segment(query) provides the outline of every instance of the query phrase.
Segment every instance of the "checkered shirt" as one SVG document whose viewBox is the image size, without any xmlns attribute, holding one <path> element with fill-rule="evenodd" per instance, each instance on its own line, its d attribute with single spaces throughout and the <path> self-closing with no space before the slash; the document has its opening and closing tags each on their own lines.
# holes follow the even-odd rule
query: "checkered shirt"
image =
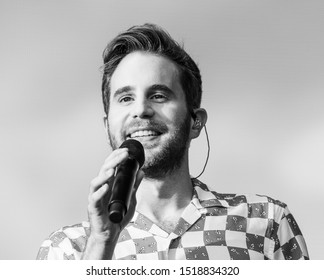
<svg viewBox="0 0 324 280">
<path fill-rule="evenodd" d="M 168 233 L 137 211 L 132 220 L 121 233 L 114 252 L 114 259 L 148 260 L 167 259 L 218 259 L 223 260 L 232 259 L 236 260 L 249 259 L 255 260 L 260 259 L 285 259 L 292 260 L 309 258 L 305 242 L 301 232 L 294 218 L 284 203 L 261 195 L 220 194 L 209 190 L 206 185 L 197 180 L 193 179 L 194 193 L 191 203 L 187 206 L 172 233 Z M 85 248 L 86 241 L 90 234 L 90 226 L 87 221 L 77 225 L 64 227 L 50 235 L 49 239 L 45 240 L 38 252 L 37 259 L 80 259 Z"/>
</svg>

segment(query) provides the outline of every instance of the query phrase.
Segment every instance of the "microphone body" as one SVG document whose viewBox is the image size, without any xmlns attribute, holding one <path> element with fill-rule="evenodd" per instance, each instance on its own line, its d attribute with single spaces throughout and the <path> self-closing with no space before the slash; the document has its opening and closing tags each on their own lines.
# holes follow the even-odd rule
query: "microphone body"
<svg viewBox="0 0 324 280">
<path fill-rule="evenodd" d="M 124 163 L 120 164 L 117 170 L 112 189 L 111 200 L 108 207 L 109 211 L 109 217 L 112 222 L 117 223 L 121 222 L 128 209 L 130 202 L 132 190 L 134 186 L 137 173 L 139 169 L 139 163 L 134 159 L 128 158 Z"/>
<path fill-rule="evenodd" d="M 144 162 L 144 150 L 142 144 L 135 140 L 131 139 L 126 141 L 119 147 L 127 147 L 129 152 L 129 157 L 117 167 L 117 169 L 113 183 L 111 197 L 108 206 L 108 211 L 109 219 L 114 223 L 120 223 L 123 219 L 127 212 L 129 208 L 132 192 L 135 184 L 137 172 L 140 169 Z"/>
</svg>

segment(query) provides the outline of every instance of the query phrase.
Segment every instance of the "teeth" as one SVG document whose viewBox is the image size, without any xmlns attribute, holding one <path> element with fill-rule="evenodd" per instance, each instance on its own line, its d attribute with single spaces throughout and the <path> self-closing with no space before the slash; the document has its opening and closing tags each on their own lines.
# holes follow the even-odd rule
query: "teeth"
<svg viewBox="0 0 324 280">
<path fill-rule="evenodd" d="M 132 138 L 136 137 L 151 136 L 157 136 L 158 134 L 157 132 L 149 130 L 140 130 L 142 131 L 137 131 L 131 134 L 130 137 Z"/>
</svg>

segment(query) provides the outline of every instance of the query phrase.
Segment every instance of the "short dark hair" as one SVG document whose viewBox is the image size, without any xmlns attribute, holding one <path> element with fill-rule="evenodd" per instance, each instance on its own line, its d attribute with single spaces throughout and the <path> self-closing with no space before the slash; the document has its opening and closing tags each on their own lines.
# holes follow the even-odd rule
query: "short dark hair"
<svg viewBox="0 0 324 280">
<path fill-rule="evenodd" d="M 154 24 L 150 24 L 146 24 L 132 27 L 120 34 L 111 41 L 104 50 L 103 55 L 103 61 L 102 96 L 105 113 L 108 115 L 109 108 L 110 88 L 110 79 L 121 60 L 127 55 L 135 51 L 143 51 L 160 55 L 166 57 L 176 63 L 180 71 L 180 82 L 184 93 L 185 91 L 187 107 L 190 113 L 192 113 L 194 109 L 199 108 L 201 103 L 202 85 L 200 72 L 198 66 L 179 44 L 164 30 L 160 27 Z"/>
</svg>

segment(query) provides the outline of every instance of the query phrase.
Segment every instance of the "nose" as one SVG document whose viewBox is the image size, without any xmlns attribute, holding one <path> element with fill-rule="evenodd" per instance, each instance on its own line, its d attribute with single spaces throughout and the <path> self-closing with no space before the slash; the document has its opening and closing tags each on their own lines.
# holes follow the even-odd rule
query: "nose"
<svg viewBox="0 0 324 280">
<path fill-rule="evenodd" d="M 132 117 L 135 118 L 150 118 L 154 115 L 154 111 L 152 107 L 152 104 L 146 99 L 145 98 L 141 99 L 138 98 L 133 104 L 132 113 Z"/>
</svg>

